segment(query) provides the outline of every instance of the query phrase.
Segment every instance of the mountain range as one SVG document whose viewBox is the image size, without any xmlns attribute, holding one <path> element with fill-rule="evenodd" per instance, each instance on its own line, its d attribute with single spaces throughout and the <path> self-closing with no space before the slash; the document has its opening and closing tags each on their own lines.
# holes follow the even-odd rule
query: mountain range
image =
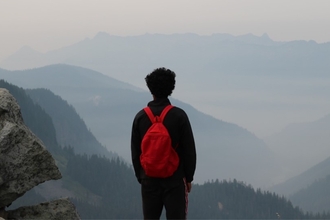
<svg viewBox="0 0 330 220">
<path fill-rule="evenodd" d="M 243 130 L 258 140 L 257 144 L 252 141 L 254 146 L 263 146 L 269 151 L 264 143 L 251 132 L 243 128 L 260 127 L 270 129 L 274 132 L 293 122 L 313 121 L 330 113 L 328 98 L 330 80 L 328 75 L 330 43 L 319 44 L 313 41 L 274 42 L 265 34 L 260 37 L 251 35 L 235 36 L 224 34 L 216 34 L 209 36 L 201 36 L 194 34 L 175 34 L 171 35 L 149 34 L 138 36 L 124 37 L 114 36 L 101 32 L 91 39 L 86 39 L 73 45 L 44 53 L 40 53 L 28 47 L 24 47 L 16 53 L 1 62 L 0 66 L 7 69 L 23 69 L 36 77 L 16 78 L 17 85 L 26 84 L 24 88 L 48 88 L 66 100 L 75 107 L 97 139 L 104 146 L 129 160 L 128 148 L 129 142 L 127 138 L 132 116 L 150 100 L 150 96 L 144 89 L 143 76 L 153 68 L 160 66 L 169 66 L 177 72 L 178 84 L 172 101 L 185 100 L 177 104 L 189 108 L 195 107 L 190 113 L 198 118 L 194 124 L 203 124 L 210 129 L 200 126 L 195 126 L 200 146 L 215 140 L 223 145 L 220 149 L 214 142 L 211 148 L 220 151 L 215 155 L 224 154 L 222 158 L 213 159 L 228 161 L 223 147 L 232 151 L 236 149 L 242 156 L 233 158 L 233 164 L 238 160 L 247 162 L 242 154 L 257 154 L 256 151 L 249 151 L 235 146 L 246 146 L 238 140 L 231 142 L 234 138 L 240 139 L 240 135 L 232 134 L 228 128 Z M 266 174 L 265 178 L 270 177 L 266 185 L 286 180 L 290 177 L 295 176 L 326 159 L 329 155 L 326 145 L 327 141 L 327 131 L 315 127 L 303 131 L 306 123 L 297 123 L 276 134 L 263 139 L 271 150 L 270 168 L 274 163 L 276 168 Z M 228 166 L 223 164 L 218 176 L 229 178 L 236 177 L 236 172 L 244 172 L 243 162 L 231 166 L 230 170 L 221 170 Z M 63 63 L 77 65 L 91 69 L 80 68 L 76 66 L 67 71 L 65 65 L 56 65 L 51 67 L 35 68 L 53 63 Z M 222 130 L 211 126 L 213 122 L 228 125 Z M 42 72 L 52 72 L 54 76 L 63 71 L 63 76 L 50 77 Z M 109 112 L 119 116 L 104 121 Z M 203 173 L 202 181 L 215 178 Z M 108 125 L 118 128 L 109 134 Z M 203 112 L 208 113 L 207 118 L 198 115 Z M 83 84 L 83 89 L 74 88 Z M 16 75 L 17 71 L 5 75 Z M 219 137 L 219 129 L 224 136 Z M 207 167 L 201 172 L 206 174 Z M 228 173 L 236 168 L 235 173 Z M 127 113 L 120 114 L 123 110 Z M 243 143 L 246 138 L 241 138 Z M 195 114 L 197 106 L 199 110 Z M 218 136 L 214 139 L 210 136 Z M 134 101 L 129 100 L 134 97 Z"/>
<path fill-rule="evenodd" d="M 196 34 L 175 34 L 171 35 L 149 34 L 138 36 L 122 37 L 110 35 L 104 32 L 100 32 L 92 39 L 87 38 L 82 41 L 72 45 L 45 53 L 40 53 L 26 46 L 1 62 L 0 67 L 8 69 L 25 69 L 39 67 L 56 63 L 61 63 L 75 65 L 95 70 L 106 74 L 110 74 L 120 80 L 129 83 L 139 79 L 136 73 L 142 70 L 150 70 L 150 67 L 159 66 L 163 64 L 176 64 L 175 67 L 189 66 L 189 70 L 198 68 L 198 71 L 204 70 L 218 73 L 222 72 L 241 73 L 243 69 L 244 73 L 271 74 L 275 71 L 284 70 L 291 75 L 297 74 L 309 77 L 312 70 L 315 75 L 326 75 L 330 65 L 328 61 L 330 57 L 329 53 L 330 43 L 318 44 L 313 41 L 274 42 L 265 34 L 259 37 L 250 34 L 236 37 L 228 34 L 214 34 L 210 36 L 200 36 Z M 274 70 L 269 73 L 269 69 Z"/>
<path fill-rule="evenodd" d="M 28 97 L 23 96 L 22 90 L 17 90 L 16 87 L 9 85 L 2 80 L 0 84 L 1 87 L 9 88 L 12 93 L 18 98 L 21 105 L 24 118 L 28 123 L 42 138 L 53 153 L 55 153 L 61 168 L 65 169 L 61 166 L 69 166 L 62 155 L 59 158 L 60 151 L 55 147 L 56 142 L 63 143 L 74 147 L 75 151 L 81 154 L 87 153 L 91 155 L 95 152 L 102 156 L 102 152 L 97 150 L 105 148 L 92 142 L 96 140 L 88 130 L 82 119 L 79 117 L 74 108 L 58 96 L 46 89 L 26 89 L 25 91 L 34 101 L 35 105 L 31 105 L 31 101 L 27 102 Z M 288 196 L 292 200 L 294 205 L 297 205 L 310 212 L 322 212 L 327 209 L 329 203 L 325 193 L 328 189 L 329 173 L 329 159 L 328 159 L 319 164 L 300 175 L 270 189 L 271 191 Z M 27 199 L 31 197 L 41 199 L 40 196 L 48 198 L 59 195 L 74 197 L 81 195 L 79 188 L 83 187 L 76 183 L 74 188 L 72 188 L 72 180 L 65 178 L 64 180 L 46 183 L 36 188 L 36 192 L 38 196 L 32 196 L 35 194 L 27 193 Z M 199 196 L 205 197 L 203 192 L 208 186 L 213 187 L 217 185 L 222 188 L 229 184 L 225 181 L 219 185 L 217 179 L 214 186 L 207 183 L 200 186 L 196 189 Z M 56 133 L 56 140 L 54 140 L 54 132 L 52 124 L 48 118 L 44 116 L 43 108 L 50 113 L 54 122 Z M 94 202 L 100 204 L 100 197 L 91 192 L 88 197 Z M 234 184 L 242 189 L 246 188 L 246 194 L 251 188 L 237 184 L 234 179 Z M 196 212 L 192 212 L 194 216 L 205 216 L 205 213 Z M 213 206 L 212 201 L 206 198 L 206 203 Z M 223 201 L 224 195 L 217 198 Z M 37 111 L 39 105 L 43 107 Z M 273 203 L 270 208 L 275 208 Z M 251 170 L 248 172 L 252 173 L 255 171 Z M 82 163 L 92 163 L 86 161 Z M 255 216 L 252 211 L 251 216 Z M 249 197 L 254 196 L 250 193 Z M 193 201 L 194 204 L 199 201 Z M 43 123 L 39 123 L 40 119 Z M 199 192 L 199 188 L 203 190 Z M 65 168 L 70 170 L 70 167 Z"/>
<path fill-rule="evenodd" d="M 140 88 L 145 88 L 144 76 L 155 68 L 164 66 L 173 70 L 177 73 L 177 87 L 174 95 L 178 100 L 183 100 L 200 110 L 222 120 L 232 122 L 250 130 L 261 138 L 268 136 L 282 129 L 289 124 L 296 122 L 311 121 L 330 113 L 330 104 L 326 102 L 329 91 L 330 80 L 328 72 L 330 65 L 330 43 L 319 44 L 313 41 L 301 41 L 279 42 L 274 41 L 265 34 L 259 37 L 250 34 L 239 36 L 234 36 L 227 34 L 215 34 L 207 36 L 202 36 L 194 34 L 176 34 L 168 35 L 156 34 L 122 37 L 100 32 L 95 36 L 65 47 L 43 53 L 38 52 L 26 46 L 11 56 L 0 62 L 0 67 L 11 70 L 19 70 L 34 68 L 59 63 L 79 66 L 94 70 Z"/>
<path fill-rule="evenodd" d="M 46 88 L 70 103 L 84 120 L 87 126 L 99 142 L 110 151 L 116 153 L 130 163 L 130 133 L 133 117 L 141 109 L 151 100 L 151 96 L 148 92 L 118 81 L 94 71 L 84 68 L 66 65 L 52 65 L 45 67 L 22 71 L 9 71 L 0 69 L 0 77 L 11 83 L 27 89 L 40 88 Z M 178 100 L 171 98 L 173 104 L 184 109 L 190 118 L 196 141 L 198 157 L 198 163 L 195 182 L 200 183 L 217 178 L 226 179 L 239 179 L 256 186 L 264 186 L 276 180 L 276 173 L 280 173 L 281 167 L 277 162 L 271 151 L 267 147 L 264 142 L 248 131 L 234 124 L 222 121 L 201 112 L 189 105 Z"/>
<path fill-rule="evenodd" d="M 57 133 L 62 133 L 62 126 L 65 131 L 66 123 L 57 123 L 56 127 L 52 122 L 58 120 L 62 122 L 68 120 L 72 129 L 78 129 L 72 136 L 68 135 L 64 139 L 71 143 L 75 143 L 76 136 L 81 132 L 86 133 L 79 117 L 72 107 L 65 101 L 48 90 L 42 89 L 28 90 L 35 92 L 34 101 L 26 94 L 26 90 L 0 80 L 0 86 L 7 89 L 13 94 L 19 103 L 24 120 L 34 133 L 40 137 L 55 158 L 63 176 L 63 180 L 47 182 L 30 191 L 10 205 L 10 209 L 20 206 L 31 205 L 50 199 L 64 196 L 69 197 L 74 203 L 82 219 L 96 218 L 101 219 L 120 219 L 141 218 L 141 202 L 137 182 L 133 180 L 134 176 L 131 168 L 117 158 L 109 159 L 98 155 L 75 154 L 74 150 L 80 150 L 78 144 L 73 148 L 69 146 L 61 147 L 55 142 L 62 139 Z M 211 182 L 207 182 L 202 185 L 194 184 L 194 189 L 189 196 L 189 218 L 215 218 L 238 219 L 254 218 L 272 219 L 280 217 L 287 219 L 323 219 L 328 218 L 330 214 L 310 213 L 305 214 L 299 207 L 294 207 L 290 201 L 283 197 L 270 192 L 263 192 L 259 189 L 255 190 L 249 185 L 236 180 L 217 180 Z M 43 105 L 47 110 L 54 111 L 51 107 L 56 103 L 62 114 L 51 113 L 52 117 L 36 102 L 42 103 L 46 99 L 39 99 L 36 97 L 49 97 Z M 324 206 L 324 201 L 319 201 Z"/>
</svg>

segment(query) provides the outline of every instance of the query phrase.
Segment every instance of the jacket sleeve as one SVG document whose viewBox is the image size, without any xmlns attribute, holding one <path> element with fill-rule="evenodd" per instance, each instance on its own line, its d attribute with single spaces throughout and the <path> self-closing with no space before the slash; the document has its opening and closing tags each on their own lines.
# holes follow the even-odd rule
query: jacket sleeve
<svg viewBox="0 0 330 220">
<path fill-rule="evenodd" d="M 188 117 L 185 113 L 185 117 L 183 123 L 181 145 L 183 148 L 183 167 L 185 175 L 186 181 L 188 182 L 192 182 L 196 167 L 196 159 L 197 161 L 196 155 L 196 151 L 194 138 L 190 122 L 189 121 Z"/>
<path fill-rule="evenodd" d="M 140 184 L 141 181 L 140 177 L 141 167 L 140 161 L 141 149 L 140 147 L 141 139 L 138 129 L 137 122 L 137 118 L 136 116 L 133 122 L 131 134 L 131 154 L 132 162 L 136 178 Z"/>
</svg>

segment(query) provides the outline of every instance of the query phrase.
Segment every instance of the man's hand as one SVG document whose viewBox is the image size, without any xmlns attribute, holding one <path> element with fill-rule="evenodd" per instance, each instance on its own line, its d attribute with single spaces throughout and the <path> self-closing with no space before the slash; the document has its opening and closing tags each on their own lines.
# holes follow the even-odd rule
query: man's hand
<svg viewBox="0 0 330 220">
<path fill-rule="evenodd" d="M 192 184 L 190 183 L 186 183 L 186 185 L 188 193 L 190 193 L 192 186 Z"/>
</svg>

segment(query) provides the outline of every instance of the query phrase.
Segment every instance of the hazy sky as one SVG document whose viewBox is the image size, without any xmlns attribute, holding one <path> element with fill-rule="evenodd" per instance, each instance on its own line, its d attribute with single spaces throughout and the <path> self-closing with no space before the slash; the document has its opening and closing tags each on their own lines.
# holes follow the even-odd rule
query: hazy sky
<svg viewBox="0 0 330 220">
<path fill-rule="evenodd" d="M 330 0 L 165 0 L 161 1 L 153 0 L 41 0 L 20 1 L 16 0 L 0 0 L 0 61 L 16 51 L 23 46 L 27 45 L 41 52 L 59 48 L 96 35 L 100 30 L 113 35 L 125 36 L 130 35 L 139 35 L 147 33 L 159 33 L 163 34 L 180 33 L 196 33 L 202 35 L 209 35 L 213 33 L 229 33 L 235 35 L 251 33 L 259 36 L 266 32 L 274 40 L 279 41 L 302 40 L 314 40 L 318 42 L 330 42 Z"/>
<path fill-rule="evenodd" d="M 120 36 L 141 35 L 147 33 L 171 34 L 176 33 L 195 33 L 201 35 L 210 35 L 214 33 L 228 33 L 234 35 L 242 35 L 250 33 L 258 36 L 267 33 L 272 40 L 279 41 L 304 40 L 313 40 L 319 43 L 330 42 L 330 0 L 162 0 L 31 0 L 21 1 L 15 0 L 0 0 L 0 62 L 7 57 L 26 45 L 40 52 L 45 52 L 67 46 L 82 40 L 87 37 L 92 38 L 101 31 Z M 270 134 L 271 128 L 264 129 L 264 121 L 259 120 L 260 124 L 255 123 L 256 119 L 245 112 L 235 112 L 229 108 L 227 116 L 223 109 L 219 111 L 213 107 L 213 111 L 221 112 L 221 117 L 250 129 L 260 135 Z M 271 125 L 282 122 L 277 127 L 272 125 L 272 131 L 284 126 L 284 123 L 292 122 L 294 118 L 286 119 L 281 114 L 279 118 L 273 115 L 274 121 Z M 310 120 L 323 116 L 324 112 L 316 114 L 303 114 L 304 120 L 309 115 L 313 116 Z M 272 118 L 268 115 L 263 116 L 268 119 Z M 294 113 L 295 118 L 301 116 Z M 203 109 L 207 113 L 211 113 Z"/>
</svg>

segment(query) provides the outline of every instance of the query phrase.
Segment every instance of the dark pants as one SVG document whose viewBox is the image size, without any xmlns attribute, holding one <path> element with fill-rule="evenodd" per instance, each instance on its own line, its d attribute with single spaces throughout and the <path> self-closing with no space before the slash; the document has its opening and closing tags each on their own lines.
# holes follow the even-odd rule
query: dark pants
<svg viewBox="0 0 330 220">
<path fill-rule="evenodd" d="M 184 179 L 180 180 L 172 181 L 174 180 L 168 181 L 160 179 L 144 179 L 141 183 L 141 188 L 143 204 L 143 209 L 144 219 L 159 219 L 161 215 L 163 207 L 164 205 L 166 212 L 166 219 L 186 219 L 188 203 L 188 194 L 185 183 Z"/>
</svg>

